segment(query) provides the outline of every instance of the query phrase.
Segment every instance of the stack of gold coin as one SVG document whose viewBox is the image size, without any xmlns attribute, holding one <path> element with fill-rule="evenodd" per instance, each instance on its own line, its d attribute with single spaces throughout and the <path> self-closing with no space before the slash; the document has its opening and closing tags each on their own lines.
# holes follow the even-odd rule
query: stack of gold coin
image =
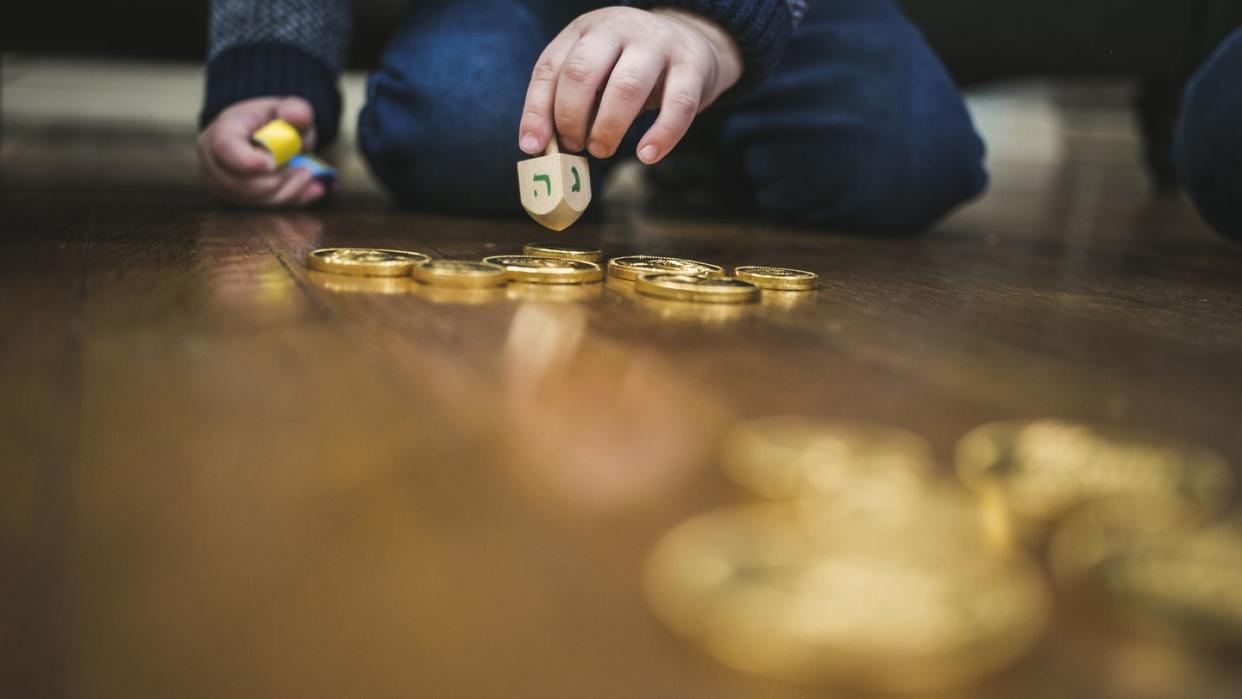
<svg viewBox="0 0 1242 699">
<path fill-rule="evenodd" d="M 525 255 L 498 255 L 485 258 L 484 262 L 496 265 L 504 269 L 511 281 L 539 284 L 578 284 L 598 282 L 603 279 L 603 272 L 600 266 L 594 263 L 568 259 Z"/>
<path fill-rule="evenodd" d="M 688 520 L 663 538 L 649 560 L 645 577 L 648 599 L 657 616 L 673 630 L 699 642 L 717 659 L 738 669 L 806 684 L 848 685 L 879 691 L 929 691 L 960 685 L 999 670 L 1022 656 L 1041 637 L 1049 612 L 1049 594 L 1034 564 L 1022 555 L 997 556 L 984 549 L 974 515 L 963 497 L 927 496 L 948 498 L 934 506 L 922 500 L 895 520 L 877 519 L 874 512 L 838 513 L 828 522 L 809 521 L 803 510 L 790 504 L 772 504 L 722 510 Z"/>
<path fill-rule="evenodd" d="M 725 437 L 721 453 L 723 469 L 734 481 L 765 498 L 786 499 L 801 497 L 861 497 L 865 494 L 889 500 L 917 497 L 930 473 L 933 462 L 930 446 L 924 439 L 908 431 L 867 422 L 847 420 L 819 420 L 801 416 L 772 416 L 746 421 L 735 425 Z"/>
<path fill-rule="evenodd" d="M 547 244 L 531 243 L 525 245 L 523 253 L 529 256 L 550 257 L 584 262 L 599 263 L 603 258 L 603 251 L 587 247 L 579 247 L 556 244 Z"/>
<path fill-rule="evenodd" d="M 328 248 L 313 251 L 308 255 L 307 265 L 310 269 L 330 274 L 384 277 L 409 276 L 415 266 L 426 262 L 430 259 L 421 253 L 396 250 L 365 248 Z"/>
<path fill-rule="evenodd" d="M 1091 426 L 1056 420 L 996 422 L 975 429 L 960 439 L 957 450 L 957 471 L 961 479 L 974 490 L 997 494 L 1016 515 L 1027 520 L 1027 525 L 1037 529 L 1039 522 L 1053 521 L 1072 507 L 1089 500 L 1118 495 L 1176 499 L 1207 512 L 1219 511 L 1230 498 L 1234 481 L 1223 458 L 1217 452 L 1181 443 L 1158 435 L 1113 427 Z"/>
<path fill-rule="evenodd" d="M 1117 497 L 1099 501 L 1071 513 L 1055 532 L 1050 547 L 1049 561 L 1058 585 L 1090 611 L 1103 613 L 1113 622 L 1130 631 L 1196 646 L 1225 646 L 1242 649 L 1242 520 L 1234 519 L 1205 525 L 1200 513 L 1169 499 Z"/>
<path fill-rule="evenodd" d="M 641 275 L 649 273 L 674 273 L 679 274 L 718 277 L 725 276 L 723 268 L 712 264 L 691 260 L 670 257 L 646 255 L 632 255 L 610 259 L 608 266 L 608 274 L 610 278 L 632 281 L 636 281 Z"/>
<path fill-rule="evenodd" d="M 638 293 L 662 299 L 700 303 L 751 303 L 758 300 L 760 292 L 756 286 L 747 282 L 727 277 L 716 277 L 689 275 L 678 273 L 647 273 L 639 276 L 635 284 L 635 289 Z"/>
<path fill-rule="evenodd" d="M 814 273 L 796 269 L 768 266 L 737 266 L 734 271 L 735 277 L 751 283 L 765 290 L 790 291 L 807 291 L 816 289 L 818 279 L 818 275 Z"/>
<path fill-rule="evenodd" d="M 413 268 L 411 273 L 415 280 L 429 285 L 462 288 L 482 288 L 502 286 L 508 283 L 508 274 L 504 268 L 491 263 L 466 260 L 431 260 Z"/>
</svg>

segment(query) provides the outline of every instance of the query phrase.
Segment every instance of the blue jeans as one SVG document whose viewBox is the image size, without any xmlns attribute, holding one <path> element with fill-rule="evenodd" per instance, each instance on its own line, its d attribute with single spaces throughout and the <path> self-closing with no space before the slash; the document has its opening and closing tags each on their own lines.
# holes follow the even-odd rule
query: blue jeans
<svg viewBox="0 0 1242 699">
<path fill-rule="evenodd" d="M 1190 81 L 1183 101 L 1182 112 L 1175 140 L 1175 159 L 1184 185 L 1204 217 L 1220 231 L 1242 241 L 1242 29 L 1226 40 Z"/>
<path fill-rule="evenodd" d="M 738 96 L 728 94 L 699 117 L 687 142 L 710 150 L 762 217 L 796 224 L 868 231 L 899 232 L 919 230 L 984 189 L 983 146 L 952 80 L 917 31 L 888 0 L 825 0 L 814 4 L 800 24 L 782 62 L 770 76 Z M 514 163 L 525 156 L 517 148 L 518 124 L 531 69 L 545 45 L 573 18 L 601 4 L 579 0 L 443 0 L 415 3 L 369 83 L 368 101 L 359 119 L 359 143 L 375 174 L 401 204 L 419 208 L 476 213 L 520 213 Z M 627 139 L 631 145 L 640 134 L 637 125 Z"/>
</svg>

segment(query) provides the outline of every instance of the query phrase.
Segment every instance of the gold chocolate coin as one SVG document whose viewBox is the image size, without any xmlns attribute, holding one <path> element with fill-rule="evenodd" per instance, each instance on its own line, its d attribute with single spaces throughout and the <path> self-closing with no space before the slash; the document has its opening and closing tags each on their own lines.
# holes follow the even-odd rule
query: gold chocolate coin
<svg viewBox="0 0 1242 699">
<path fill-rule="evenodd" d="M 760 296 L 760 289 L 749 282 L 727 277 L 711 277 L 697 276 L 678 273 L 645 273 L 636 280 L 635 288 L 639 293 L 659 298 L 700 303 L 749 303 L 757 301 Z"/>
<path fill-rule="evenodd" d="M 597 282 L 603 280 L 603 272 L 600 266 L 592 262 L 587 262 L 557 258 L 526 255 L 498 255 L 484 258 L 484 262 L 503 267 L 511 281 L 541 284 L 577 284 Z"/>
<path fill-rule="evenodd" d="M 388 277 L 408 276 L 414 266 L 429 261 L 428 256 L 415 252 L 395 250 L 366 248 L 327 248 L 312 251 L 307 258 L 307 265 L 310 269 L 326 273 L 363 276 Z"/>
<path fill-rule="evenodd" d="M 1226 646 L 1242 649 L 1242 519 L 1204 524 L 1202 517 L 1183 504 L 1170 501 L 1120 497 L 1098 501 L 1072 512 L 1056 530 L 1049 548 L 1049 559 L 1054 578 L 1072 599 L 1129 631 L 1194 646 Z"/>
<path fill-rule="evenodd" d="M 502 286 L 508 283 L 508 276 L 504 268 L 490 263 L 466 260 L 431 260 L 412 268 L 411 273 L 415 280 L 429 285 L 464 288 L 478 288 Z"/>
<path fill-rule="evenodd" d="M 744 421 L 733 427 L 725 437 L 721 454 L 723 469 L 734 481 L 761 496 L 773 499 L 804 497 L 860 497 L 865 493 L 888 498 L 913 496 L 920 492 L 932 469 L 933 459 L 930 445 L 918 435 L 898 428 L 859 421 L 817 419 L 800 416 L 773 416 Z"/>
<path fill-rule="evenodd" d="M 595 263 L 601 262 L 603 257 L 603 251 L 591 248 L 575 247 L 556 244 L 540 244 L 532 243 L 524 245 L 523 254 L 531 256 L 549 257 Z"/>
<path fill-rule="evenodd" d="M 1206 512 L 1217 512 L 1228 502 L 1234 482 L 1225 460 L 1216 452 L 1153 434 L 1111 426 L 1094 426 L 1047 419 L 1034 421 L 999 422 L 983 425 L 966 434 L 958 443 L 956 458 L 957 475 L 971 488 L 981 492 L 993 491 L 1016 514 L 1034 521 L 1050 521 L 1085 501 L 1120 495 L 1182 500 Z"/>
<path fill-rule="evenodd" d="M 654 613 L 671 629 L 698 642 L 722 663 L 749 672 L 810 685 L 846 685 L 881 691 L 932 691 L 971 682 L 1005 667 L 1026 653 L 1043 633 L 1051 607 L 1048 592 L 1035 565 L 1025 555 L 997 556 L 970 542 L 978 538 L 967 510 L 954 514 L 936 506 L 924 511 L 915 507 L 896 525 L 867 517 L 838 517 L 820 530 L 810 529 L 795 507 L 783 503 L 718 510 L 690 519 L 665 535 L 651 555 L 645 573 L 645 590 Z"/>
<path fill-rule="evenodd" d="M 734 271 L 734 277 L 751 283 L 765 290 L 801 291 L 814 290 L 817 285 L 818 275 L 814 273 L 795 269 L 767 266 L 737 266 Z"/>
<path fill-rule="evenodd" d="M 634 281 L 642 274 L 659 272 L 718 277 L 725 276 L 724 268 L 716 265 L 691 260 L 669 257 L 646 255 L 634 255 L 612 258 L 608 264 L 608 275 L 613 278 Z"/>
</svg>

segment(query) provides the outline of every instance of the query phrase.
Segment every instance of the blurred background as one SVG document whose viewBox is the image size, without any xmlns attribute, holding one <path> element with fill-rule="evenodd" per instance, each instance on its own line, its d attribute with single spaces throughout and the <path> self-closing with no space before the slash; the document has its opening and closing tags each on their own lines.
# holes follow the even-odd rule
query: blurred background
<svg viewBox="0 0 1242 699">
<path fill-rule="evenodd" d="M 36 683 L 50 676 L 65 686 L 194 687 L 205 696 L 236 696 L 246 683 L 273 677 L 292 696 L 343 663 L 354 694 L 397 687 L 542 680 L 519 661 L 525 657 L 574 659 L 568 681 L 593 685 L 600 672 L 620 694 L 653 669 L 686 686 L 715 677 L 696 655 L 668 653 L 639 605 L 637 564 L 675 516 L 734 497 L 719 478 L 686 486 L 709 465 L 712 440 L 729 420 L 721 395 L 755 412 L 776 407 L 883 418 L 919 431 L 945 456 L 967 427 L 989 420 L 1047 412 L 1161 428 L 1239 459 L 1237 264 L 1179 197 L 1169 149 L 1184 82 L 1242 19 L 1240 0 L 902 0 L 961 86 L 988 146 L 989 194 L 958 211 L 928 236 L 899 244 L 834 238 L 819 251 L 789 233 L 769 231 L 777 247 L 834 270 L 817 302 L 760 307 L 763 317 L 669 311 L 669 305 L 553 305 L 402 298 L 330 279 L 319 289 L 298 263 L 310 249 L 344 240 L 384 241 L 393 248 L 418 234 L 452 256 L 523 241 L 530 227 L 372 214 L 389 204 L 352 146 L 365 83 L 407 1 L 357 0 L 341 139 L 328 156 L 342 172 L 339 201 L 314 215 L 231 211 L 212 204 L 200 183 L 194 149 L 207 38 L 207 0 L 16 0 L 0 4 L 0 191 L 16 244 L 5 249 L 8 334 L 11 417 L 3 419 L 37 467 L 0 480 L 0 499 L 39 504 L 0 524 L 0 570 L 23 571 L 0 626 L 0 657 L 16 660 Z M 1109 637 L 1070 611 L 1057 612 L 1049 638 L 995 696 L 1241 697 L 1238 658 Z M 1041 446 L 1082 473 L 1103 462 L 1110 482 L 1152 483 L 1126 470 L 1143 450 L 1058 423 L 1037 422 L 1033 431 L 993 425 L 974 439 Z M 607 242 L 721 251 L 712 221 L 659 227 L 632 220 L 591 229 Z M 1242 628 L 1237 585 L 1242 535 L 1231 536 L 1200 608 L 1221 604 L 1233 631 Z M 644 197 L 641 167 L 618 170 L 604 197 Z M 1176 557 L 1183 539 L 1159 539 L 1170 569 L 1198 572 Z M 909 528 L 943 538 L 894 498 Z M 934 563 L 959 581 L 976 573 L 953 559 Z M 773 685 L 739 685 L 734 696 L 774 696 Z M 729 245 L 758 251 L 744 229 L 725 233 Z M 1129 520 L 1162 524 L 1148 509 L 1133 509 Z M 589 454 L 566 447 L 589 432 Z"/>
<path fill-rule="evenodd" d="M 1232 0 L 1060 0 L 901 0 L 900 5 L 926 35 L 964 89 L 990 147 L 994 179 L 1004 186 L 1004 171 L 1010 164 L 1055 162 L 1087 148 L 1087 157 L 1117 165 L 1116 176 L 1165 194 L 1177 189 L 1168 152 L 1183 83 L 1219 42 L 1242 21 L 1242 4 Z M 5 178 L 31 184 L 54 174 L 63 186 L 67 173 L 40 170 L 47 148 L 64 149 L 89 138 L 94 149 L 74 172 L 86 184 L 119 165 L 98 154 L 100 145 L 126 143 L 117 158 L 144 158 L 134 142 L 149 143 L 164 163 L 168 152 L 160 138 L 184 139 L 192 135 L 201 93 L 201 62 L 205 53 L 208 3 L 203 0 L 133 0 L 125 1 L 45 0 L 35 3 L 7 3 L 0 26 L 6 159 Z M 406 3 L 401 0 L 355 0 L 355 28 L 346 80 L 345 146 L 351 144 L 353 116 L 360 107 L 363 74 L 374 66 Z M 189 149 L 184 158 L 155 178 L 141 168 L 114 168 L 121 180 L 139 176 L 141 186 L 183 185 L 195 175 Z M 339 154 L 347 189 L 361 196 L 380 195 L 347 146 Z"/>
</svg>

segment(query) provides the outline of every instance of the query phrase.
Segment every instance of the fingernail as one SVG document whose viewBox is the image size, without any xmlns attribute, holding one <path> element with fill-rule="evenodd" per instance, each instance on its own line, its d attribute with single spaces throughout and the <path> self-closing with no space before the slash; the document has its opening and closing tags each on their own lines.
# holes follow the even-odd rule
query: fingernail
<svg viewBox="0 0 1242 699">
<path fill-rule="evenodd" d="M 538 139 L 532 133 L 526 133 L 522 135 L 520 142 L 520 149 L 529 154 L 535 154 L 538 150 Z"/>
<path fill-rule="evenodd" d="M 640 149 L 638 154 L 641 161 L 647 164 L 651 164 L 656 160 L 658 153 L 658 149 L 653 145 L 648 144 Z"/>
<path fill-rule="evenodd" d="M 590 153 L 597 158 L 604 158 L 608 156 L 607 150 L 603 144 L 594 141 L 587 147 Z"/>
</svg>

